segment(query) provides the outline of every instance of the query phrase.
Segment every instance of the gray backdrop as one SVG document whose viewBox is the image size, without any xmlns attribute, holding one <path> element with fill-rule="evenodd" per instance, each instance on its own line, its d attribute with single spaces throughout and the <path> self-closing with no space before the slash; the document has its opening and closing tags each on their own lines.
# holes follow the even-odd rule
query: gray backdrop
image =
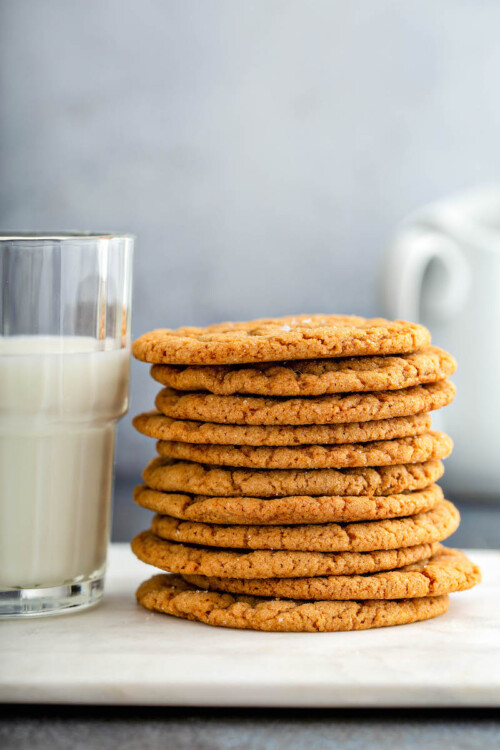
<svg viewBox="0 0 500 750">
<path fill-rule="evenodd" d="M 150 0 L 3 0 L 0 4 L 0 228 L 121 230 L 137 233 L 133 335 L 152 328 L 296 312 L 380 312 L 378 285 L 384 251 L 396 223 L 410 210 L 441 195 L 494 179 L 499 173 L 500 102 L 498 93 L 500 4 L 492 0 Z M 154 450 L 150 441 L 135 434 L 127 417 L 120 426 L 117 456 L 118 477 L 136 477 Z M 150 407 L 155 390 L 143 365 L 133 365 L 131 414 Z"/>
</svg>

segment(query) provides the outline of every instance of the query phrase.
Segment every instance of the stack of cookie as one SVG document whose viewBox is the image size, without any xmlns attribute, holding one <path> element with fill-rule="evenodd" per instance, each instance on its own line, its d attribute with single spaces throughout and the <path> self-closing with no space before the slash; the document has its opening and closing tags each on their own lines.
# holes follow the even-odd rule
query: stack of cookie
<svg viewBox="0 0 500 750">
<path fill-rule="evenodd" d="M 156 398 L 156 410 L 135 417 L 134 425 L 141 433 L 157 439 L 157 456 L 143 471 L 144 484 L 135 489 L 135 502 L 155 512 L 151 528 L 135 537 L 131 546 L 138 558 L 171 574 L 158 574 L 140 586 L 136 598 L 147 609 L 221 626 L 273 631 L 327 631 L 360 629 L 413 622 L 440 615 L 448 608 L 448 593 L 473 587 L 480 579 L 480 571 L 461 553 L 439 544 L 459 526 L 459 514 L 435 483 L 443 473 L 442 461 L 453 449 L 449 436 L 431 429 L 430 412 L 452 402 L 455 390 L 448 378 L 457 366 L 452 356 L 430 345 L 430 334 L 424 327 L 402 321 L 319 315 L 214 325 L 207 328 L 159 329 L 136 340 L 132 351 L 138 359 L 153 364 L 151 374 L 163 387 Z"/>
</svg>

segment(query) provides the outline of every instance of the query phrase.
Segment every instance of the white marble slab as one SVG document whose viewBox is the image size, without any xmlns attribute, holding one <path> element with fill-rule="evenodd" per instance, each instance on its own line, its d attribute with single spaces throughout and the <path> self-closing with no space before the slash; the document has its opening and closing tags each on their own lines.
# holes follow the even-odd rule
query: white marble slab
<svg viewBox="0 0 500 750">
<path fill-rule="evenodd" d="M 137 584 L 152 573 L 152 569 L 135 560 L 126 545 L 112 545 L 105 601 L 99 607 L 82 613 L 44 619 L 4 621 L 0 626 L 0 701 L 87 704 L 338 707 L 353 706 L 500 706 L 500 551 L 471 551 L 469 555 L 483 567 L 484 583 L 472 591 L 453 596 L 449 612 L 435 620 L 399 627 L 352 633 L 313 634 L 263 633 L 214 628 L 144 611 L 135 604 L 134 593 Z"/>
</svg>

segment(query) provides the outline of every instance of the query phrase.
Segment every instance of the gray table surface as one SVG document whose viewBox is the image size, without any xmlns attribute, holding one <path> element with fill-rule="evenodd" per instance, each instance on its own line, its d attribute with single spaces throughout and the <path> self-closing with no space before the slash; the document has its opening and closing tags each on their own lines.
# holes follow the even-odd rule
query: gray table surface
<svg viewBox="0 0 500 750">
<path fill-rule="evenodd" d="M 500 747 L 500 723 L 497 712 L 478 710 L 464 712 L 436 711 L 399 711 L 244 709 L 220 709 L 164 708 L 160 709 L 24 707 L 5 707 L 0 725 L 0 745 L 3 750 L 57 750 L 61 749 L 82 750 L 156 750 L 161 747 L 179 750 L 328 750 L 339 748 L 351 750 L 425 750 L 496 748 Z"/>
<path fill-rule="evenodd" d="M 447 745 L 452 749 L 500 748 L 500 710 L 327 710 L 167 708 L 35 706 L 0 706 L 0 747 L 4 750 L 43 750 L 64 748 L 94 750 L 119 750 L 170 748 L 174 750 L 277 750 L 281 748 L 317 750 L 343 748 L 350 750 L 414 749 L 424 747 L 428 750 L 441 749 Z M 452 544 L 459 547 L 500 548 L 500 504 L 472 502 L 468 499 L 454 497 L 462 516 L 462 524 L 452 539 Z M 127 541 L 137 530 L 147 527 L 150 515 L 131 502 L 132 481 L 123 480 L 117 483 L 113 531 L 113 541 Z"/>
</svg>

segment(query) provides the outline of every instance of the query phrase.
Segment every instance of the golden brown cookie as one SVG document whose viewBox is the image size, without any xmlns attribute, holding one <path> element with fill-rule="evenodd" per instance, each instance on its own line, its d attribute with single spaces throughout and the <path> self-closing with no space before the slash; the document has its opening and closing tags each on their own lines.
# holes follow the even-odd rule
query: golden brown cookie
<svg viewBox="0 0 500 750">
<path fill-rule="evenodd" d="M 175 420 L 156 411 L 151 411 L 137 416 L 133 419 L 133 426 L 143 434 L 157 439 L 193 443 L 231 445 L 265 445 L 269 446 L 313 444 L 336 444 L 388 440 L 422 434 L 431 428 L 431 416 L 426 413 L 412 416 L 372 421 L 321 425 L 295 425 L 291 426 L 273 425 L 262 426 L 250 425 L 230 425 L 179 420 Z"/>
<path fill-rule="evenodd" d="M 184 544 L 161 539 L 150 531 L 143 531 L 134 538 L 131 545 L 134 553 L 140 560 L 163 570 L 189 575 L 198 574 L 208 576 L 238 578 L 278 578 L 362 574 L 398 568 L 431 556 L 438 547 L 435 543 L 426 543 L 394 550 L 387 550 L 368 552 L 340 552 L 334 553 L 279 550 L 233 550 Z"/>
<path fill-rule="evenodd" d="M 225 496 L 278 497 L 293 495 L 387 495 L 423 489 L 437 481 L 443 475 L 443 464 L 439 461 L 429 461 L 424 463 L 372 468 L 299 470 L 254 470 L 223 468 L 173 460 L 158 457 L 152 460 L 142 474 L 145 484 L 152 489 L 169 492 L 186 492 L 211 496 Z"/>
<path fill-rule="evenodd" d="M 403 518 L 345 524 L 330 523 L 326 524 L 308 524 L 287 526 L 215 525 L 180 520 L 169 516 L 157 515 L 153 518 L 151 531 L 160 538 L 177 542 L 222 548 L 268 550 L 293 550 L 311 552 L 366 552 L 410 547 L 419 544 L 443 541 L 458 529 L 460 518 L 458 511 L 450 501 L 442 500 L 433 509 L 416 515 Z"/>
<path fill-rule="evenodd" d="M 355 316 L 325 315 L 298 315 L 269 319 L 259 319 L 247 322 L 225 322 L 203 328 L 187 327 L 176 329 L 159 329 L 145 334 L 134 342 L 132 352 L 137 359 L 151 363 L 191 365 L 206 365 L 227 364 L 366 355 L 380 355 L 412 352 L 430 345 L 430 333 L 425 327 L 404 321 L 390 321 L 382 318 L 366 319 Z"/>
<path fill-rule="evenodd" d="M 316 445 L 285 447 L 269 447 L 204 445 L 176 442 L 157 441 L 157 450 L 160 455 L 168 458 L 193 461 L 197 463 L 244 468 L 263 469 L 313 469 L 359 467 L 371 467 L 424 462 L 429 460 L 445 458 L 450 455 L 453 445 L 450 437 L 442 432 L 430 431 L 422 435 L 392 440 L 336 445 Z"/>
<path fill-rule="evenodd" d="M 447 595 L 432 597 L 385 601 L 376 600 L 356 601 L 311 601 L 269 599 L 227 594 L 210 591 L 200 591 L 179 576 L 160 574 L 141 584 L 136 594 L 137 600 L 146 609 L 190 620 L 195 620 L 214 626 L 274 632 L 323 632 L 364 630 L 372 628 L 406 624 L 435 617 L 447 611 L 449 601 Z"/>
<path fill-rule="evenodd" d="M 310 600 L 396 599 L 435 596 L 470 589 L 481 581 L 481 571 L 461 551 L 440 547 L 431 558 L 394 570 L 365 575 L 337 576 L 285 579 L 253 579 L 209 578 L 197 575 L 185 576 L 186 580 L 197 588 L 247 595 Z"/>
<path fill-rule="evenodd" d="M 456 368 L 456 361 L 450 354 L 436 347 L 431 347 L 413 353 L 396 356 L 379 356 L 317 360 L 302 360 L 290 362 L 274 362 L 247 366 L 190 366 L 152 365 L 151 376 L 165 386 L 182 391 L 206 391 L 221 395 L 246 394 L 269 396 L 313 396 L 331 393 L 394 390 L 446 379 L 452 375 Z"/>
<path fill-rule="evenodd" d="M 274 498 L 239 497 L 209 497 L 198 495 L 168 493 L 152 490 L 142 485 L 134 489 L 134 501 L 139 505 L 155 512 L 184 520 L 204 523 L 249 525 L 314 524 L 376 520 L 414 515 L 431 509 L 444 497 L 439 485 L 432 485 L 426 490 L 386 496 L 294 496 Z"/>
<path fill-rule="evenodd" d="M 157 396 L 155 405 L 160 412 L 174 419 L 179 419 L 230 424 L 263 425 L 292 425 L 321 424 L 370 421 L 412 415 L 441 408 L 452 402 L 456 390 L 450 380 L 394 391 L 326 395 L 317 397 L 289 398 L 246 396 L 222 396 L 204 393 L 185 393 L 163 388 Z"/>
</svg>

